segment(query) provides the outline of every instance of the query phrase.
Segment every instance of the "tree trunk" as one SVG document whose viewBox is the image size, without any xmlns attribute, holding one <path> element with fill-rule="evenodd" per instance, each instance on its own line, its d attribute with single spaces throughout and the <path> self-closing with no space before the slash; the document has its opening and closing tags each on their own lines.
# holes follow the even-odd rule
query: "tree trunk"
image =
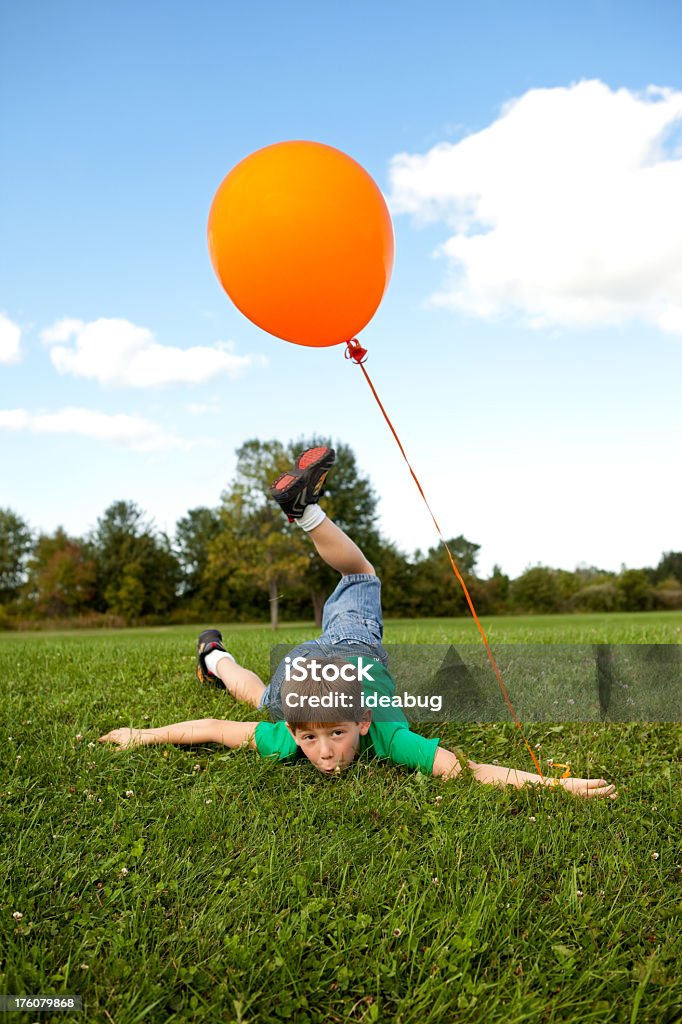
<svg viewBox="0 0 682 1024">
<path fill-rule="evenodd" d="M 278 602 L 279 598 L 278 593 L 278 582 L 276 578 L 271 578 L 268 583 L 270 606 L 270 614 L 271 628 L 275 631 L 278 627 Z"/>
<path fill-rule="evenodd" d="M 317 590 L 311 592 L 311 597 L 313 605 L 316 626 L 321 629 L 325 599 L 324 592 Z"/>
</svg>

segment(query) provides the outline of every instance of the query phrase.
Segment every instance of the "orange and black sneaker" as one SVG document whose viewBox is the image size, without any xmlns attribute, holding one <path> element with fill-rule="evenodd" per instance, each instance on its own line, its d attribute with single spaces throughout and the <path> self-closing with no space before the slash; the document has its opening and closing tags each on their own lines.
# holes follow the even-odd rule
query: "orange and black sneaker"
<svg viewBox="0 0 682 1024">
<path fill-rule="evenodd" d="M 200 683 L 218 688 L 225 688 L 224 683 L 215 675 L 207 669 L 204 658 L 213 650 L 218 650 L 228 653 L 224 647 L 222 635 L 217 629 L 206 629 L 199 635 L 197 648 L 198 654 L 196 672 L 197 677 Z"/>
<path fill-rule="evenodd" d="M 335 461 L 335 450 L 325 446 L 318 446 L 306 450 L 297 457 L 293 468 L 279 477 L 270 487 L 271 496 L 279 503 L 291 522 L 302 517 L 307 505 L 318 503 L 329 470 Z"/>
</svg>

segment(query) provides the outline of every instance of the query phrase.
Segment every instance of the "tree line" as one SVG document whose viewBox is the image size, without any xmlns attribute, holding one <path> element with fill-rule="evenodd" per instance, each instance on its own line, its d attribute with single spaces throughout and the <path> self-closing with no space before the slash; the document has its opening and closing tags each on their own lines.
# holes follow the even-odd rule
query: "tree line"
<svg viewBox="0 0 682 1024">
<path fill-rule="evenodd" d="M 312 546 L 294 524 L 288 524 L 268 495 L 269 485 L 303 448 L 332 442 L 318 437 L 289 442 L 249 440 L 238 449 L 236 475 L 222 495 L 218 508 L 195 507 L 179 520 L 172 537 L 158 530 L 134 502 L 119 500 L 109 506 L 86 537 L 70 537 L 60 526 L 53 534 L 35 534 L 17 512 L 0 508 L 0 629 L 29 627 L 38 623 L 94 625 L 224 621 L 296 621 L 314 616 L 319 625 L 324 601 L 339 577 L 315 556 Z M 479 545 L 460 535 L 447 541 L 480 614 L 635 611 L 682 608 L 682 552 L 665 552 L 655 568 L 625 569 L 617 573 L 581 566 L 573 572 L 537 565 L 513 580 L 497 565 L 487 580 L 475 574 Z M 434 617 L 468 615 L 467 604 L 440 544 L 408 555 L 381 535 L 377 527 L 377 496 L 368 478 L 361 475 L 352 448 L 338 443 L 336 468 L 327 481 L 324 505 L 330 516 L 357 541 L 382 577 L 385 615 L 396 617 Z"/>
</svg>

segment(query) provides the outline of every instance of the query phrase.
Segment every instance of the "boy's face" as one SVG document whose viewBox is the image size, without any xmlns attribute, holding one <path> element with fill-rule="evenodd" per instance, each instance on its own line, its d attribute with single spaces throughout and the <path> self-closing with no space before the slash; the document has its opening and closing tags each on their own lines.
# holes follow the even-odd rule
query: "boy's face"
<svg viewBox="0 0 682 1024">
<path fill-rule="evenodd" d="M 351 764 L 359 751 L 360 737 L 368 732 L 371 720 L 367 719 L 359 723 L 351 722 L 330 723 L 311 729 L 303 729 L 299 726 L 288 726 L 290 732 L 306 757 L 321 771 L 328 774 L 334 772 L 337 768 L 342 769 Z"/>
</svg>

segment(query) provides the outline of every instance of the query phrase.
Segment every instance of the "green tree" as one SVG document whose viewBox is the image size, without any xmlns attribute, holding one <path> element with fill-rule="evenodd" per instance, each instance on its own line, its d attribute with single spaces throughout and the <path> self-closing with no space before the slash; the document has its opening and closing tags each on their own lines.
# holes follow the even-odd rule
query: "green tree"
<svg viewBox="0 0 682 1024">
<path fill-rule="evenodd" d="M 382 540 L 379 550 L 374 552 L 372 560 L 382 584 L 382 605 L 385 616 L 402 617 L 409 617 L 414 613 L 412 596 L 414 567 L 406 555 L 393 543 Z"/>
<path fill-rule="evenodd" d="M 122 568 L 122 572 L 108 584 L 104 594 L 109 610 L 122 616 L 127 623 L 135 622 L 144 614 L 146 596 L 144 583 L 142 581 L 143 568 L 139 562 L 128 562 Z"/>
<path fill-rule="evenodd" d="M 617 586 L 613 581 L 591 582 L 581 588 L 571 597 L 571 607 L 576 610 L 596 612 L 608 612 L 617 610 L 621 604 L 621 595 Z"/>
<path fill-rule="evenodd" d="M 682 584 L 675 577 L 671 576 L 660 581 L 653 590 L 653 599 L 655 607 L 666 609 L 682 609 Z"/>
<path fill-rule="evenodd" d="M 35 544 L 28 564 L 28 579 L 25 589 L 25 593 L 39 616 L 60 617 L 79 614 L 88 608 L 95 594 L 96 578 L 96 567 L 94 559 L 83 541 L 69 537 L 59 526 L 53 535 L 41 534 Z"/>
<path fill-rule="evenodd" d="M 559 572 L 549 567 L 537 566 L 528 569 L 519 577 L 511 582 L 510 589 L 510 599 L 514 606 L 522 611 L 540 613 L 552 613 L 561 611 L 564 604 L 564 597 L 562 590 Z"/>
<path fill-rule="evenodd" d="M 416 551 L 411 580 L 412 614 L 432 616 L 461 616 L 468 612 L 468 604 L 460 583 L 453 572 L 449 558 L 443 544 L 430 548 L 425 556 Z M 480 583 L 475 576 L 475 567 L 480 546 L 461 536 L 447 540 L 448 547 L 475 605 L 478 610 L 483 594 Z"/>
<path fill-rule="evenodd" d="M 619 606 L 625 611 L 639 611 L 652 609 L 653 604 L 653 597 L 652 588 L 647 573 L 643 570 L 629 570 L 623 569 L 615 581 L 617 587 L 620 594 Z"/>
<path fill-rule="evenodd" d="M 510 578 L 502 570 L 500 566 L 496 564 L 489 579 L 480 582 L 483 595 L 483 604 L 486 614 L 502 614 L 507 609 L 510 587 Z"/>
<path fill-rule="evenodd" d="M 562 610 L 568 607 L 573 596 L 578 592 L 582 585 L 582 581 L 579 574 L 562 569 L 554 570 L 556 577 L 561 603 Z"/>
<path fill-rule="evenodd" d="M 621 601 L 621 595 L 615 583 L 615 573 L 605 571 L 594 566 L 589 566 L 582 564 L 577 567 L 573 575 L 574 583 L 573 587 L 568 594 L 568 605 L 572 610 L 597 612 L 604 611 L 614 611 L 619 608 Z"/>
<path fill-rule="evenodd" d="M 32 543 L 32 533 L 25 521 L 9 509 L 0 509 L 0 604 L 9 604 L 17 598 L 26 579 L 26 567 Z"/>
<path fill-rule="evenodd" d="M 97 568 L 97 599 L 101 610 L 107 610 L 122 615 L 128 623 L 144 616 L 160 616 L 170 611 L 176 602 L 180 575 L 180 567 L 167 535 L 157 532 L 134 502 L 118 501 L 112 504 L 98 521 L 91 537 Z"/>
<path fill-rule="evenodd" d="M 185 602 L 197 608 L 206 608 L 215 604 L 218 593 L 211 575 L 207 570 L 210 546 L 221 530 L 221 518 L 218 510 L 205 507 L 198 507 L 188 511 L 176 524 L 174 547 L 179 561 L 181 576 L 180 593 Z"/>
<path fill-rule="evenodd" d="M 672 577 L 682 584 L 682 552 L 674 552 L 670 551 L 663 554 L 653 574 L 654 582 L 658 583 Z"/>
</svg>

